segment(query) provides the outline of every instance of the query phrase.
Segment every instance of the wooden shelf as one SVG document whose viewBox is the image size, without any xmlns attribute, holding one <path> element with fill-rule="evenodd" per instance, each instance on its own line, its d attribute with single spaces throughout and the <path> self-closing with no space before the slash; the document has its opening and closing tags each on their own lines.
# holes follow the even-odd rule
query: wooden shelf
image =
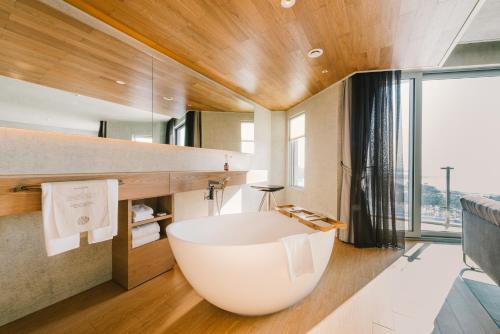
<svg viewBox="0 0 500 334">
<path fill-rule="evenodd" d="M 171 214 L 166 214 L 168 215 L 153 217 L 155 218 L 153 218 L 131 223 L 132 227 L 135 227 L 143 225 L 154 222 L 156 222 L 173 218 L 173 215 Z"/>
<path fill-rule="evenodd" d="M 120 201 L 119 206 L 118 234 L 113 240 L 113 280 L 127 289 L 131 289 L 172 268 L 174 264 L 174 259 L 165 230 L 168 224 L 172 222 L 174 218 L 174 213 L 173 196 L 169 194 L 159 196 L 146 198 Z M 160 226 L 160 239 L 132 249 L 132 228 L 138 226 L 144 225 L 153 222 L 157 222 Z M 132 209 L 134 204 L 143 204 L 149 206 L 155 212 L 164 212 L 169 214 L 163 216 L 159 216 L 133 223 L 132 218 L 133 213 Z"/>
</svg>

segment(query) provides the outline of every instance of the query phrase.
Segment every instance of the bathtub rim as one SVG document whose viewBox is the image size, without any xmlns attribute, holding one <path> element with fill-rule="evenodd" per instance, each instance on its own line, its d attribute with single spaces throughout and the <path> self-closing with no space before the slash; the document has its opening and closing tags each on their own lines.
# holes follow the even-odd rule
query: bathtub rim
<svg viewBox="0 0 500 334">
<path fill-rule="evenodd" d="M 180 237 L 174 233 L 168 231 L 178 224 L 182 224 L 183 222 L 197 220 L 202 220 L 205 218 L 212 218 L 218 216 L 210 216 L 208 217 L 203 217 L 192 219 L 175 222 L 171 223 L 166 228 L 167 239 L 168 238 L 172 237 L 183 242 L 193 245 L 215 247 L 243 247 L 258 246 L 276 244 L 281 244 L 280 239 L 272 241 L 264 242 L 259 242 L 243 244 L 219 244 L 208 242 L 197 242 Z M 319 231 L 311 228 L 306 225 L 304 225 L 297 221 L 293 221 L 293 223 L 301 224 L 303 226 L 312 231 L 312 233 L 307 233 L 311 236 L 319 233 L 323 233 L 327 234 L 335 232 L 338 229 L 332 229 L 328 231 Z M 295 233 L 287 236 L 302 234 L 308 234 L 306 233 Z M 232 214 L 234 215 L 245 214 L 243 213 Z"/>
</svg>

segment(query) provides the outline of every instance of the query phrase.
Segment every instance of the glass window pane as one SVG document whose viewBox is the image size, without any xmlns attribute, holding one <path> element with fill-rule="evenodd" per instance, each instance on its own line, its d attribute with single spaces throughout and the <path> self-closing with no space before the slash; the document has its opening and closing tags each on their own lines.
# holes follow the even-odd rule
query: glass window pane
<svg viewBox="0 0 500 334">
<path fill-rule="evenodd" d="M 413 86 L 414 82 L 412 78 L 411 80 L 401 80 L 401 112 L 403 155 L 402 154 L 403 164 L 404 200 L 404 213 L 398 213 L 398 218 L 404 219 L 406 230 L 413 231 L 413 226 L 412 222 L 409 218 L 410 206 L 410 186 L 410 170 L 409 166 L 410 148 L 410 119 L 413 107 L 411 105 L 414 98 L 413 96 Z"/>
<path fill-rule="evenodd" d="M 179 127 L 178 127 L 175 132 L 176 132 L 176 136 L 175 139 L 176 145 L 183 146 L 185 146 L 185 126 L 183 125 Z"/>
<path fill-rule="evenodd" d="M 290 124 L 289 128 L 290 134 L 290 139 L 292 139 L 306 135 L 305 134 L 305 114 L 301 114 L 299 115 L 294 117 L 290 119 Z"/>
<path fill-rule="evenodd" d="M 422 231 L 461 233 L 462 220 L 460 198 L 467 194 L 478 194 L 489 197 L 500 199 L 500 179 L 498 175 L 498 167 L 500 163 L 498 144 L 500 140 L 499 126 L 500 122 L 500 100 L 497 95 L 500 90 L 500 77 L 480 77 L 472 78 L 429 80 L 423 82 L 422 128 L 422 170 L 421 225 Z"/>
<path fill-rule="evenodd" d="M 291 185 L 298 187 L 304 187 L 305 181 L 304 183 L 305 160 L 305 139 L 306 138 L 302 137 L 291 141 L 290 147 L 291 165 Z"/>
<path fill-rule="evenodd" d="M 248 141 L 246 142 L 241 142 L 241 151 L 242 153 L 246 153 L 253 154 L 254 152 L 254 142 L 252 141 Z"/>
<path fill-rule="evenodd" d="M 241 122 L 241 140 L 244 141 L 254 141 L 254 123 L 252 122 Z"/>
</svg>

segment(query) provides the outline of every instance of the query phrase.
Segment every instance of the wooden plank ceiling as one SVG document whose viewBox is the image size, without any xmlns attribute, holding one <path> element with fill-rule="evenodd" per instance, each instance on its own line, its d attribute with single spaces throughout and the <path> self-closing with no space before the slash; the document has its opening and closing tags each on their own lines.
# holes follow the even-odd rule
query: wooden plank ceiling
<svg viewBox="0 0 500 334">
<path fill-rule="evenodd" d="M 216 81 L 272 110 L 285 110 L 355 71 L 396 68 L 417 68 L 437 66 L 454 40 L 478 0 L 298 0 L 293 9 L 280 8 L 280 0 L 170 0 L 166 1 L 146 0 L 64 0 L 69 3 L 151 46 L 156 47 L 169 56 Z M 307 58 L 307 52 L 313 48 L 323 48 L 325 52 L 322 57 L 315 59 Z"/>
<path fill-rule="evenodd" d="M 252 111 L 254 106 L 236 97 L 233 93 L 222 87 L 202 78 L 183 66 L 174 62 L 165 62 L 159 61 L 131 47 L 127 44 L 82 23 L 35 0 L 0 0 L 0 75 L 6 76 L 109 101 L 151 111 L 152 91 L 154 91 L 154 111 L 172 116 L 179 116 L 185 112 L 186 107 L 205 110 L 238 111 Z M 167 101 L 162 97 L 173 97 L 174 101 Z M 124 85 L 116 84 L 117 80 L 124 81 Z"/>
</svg>

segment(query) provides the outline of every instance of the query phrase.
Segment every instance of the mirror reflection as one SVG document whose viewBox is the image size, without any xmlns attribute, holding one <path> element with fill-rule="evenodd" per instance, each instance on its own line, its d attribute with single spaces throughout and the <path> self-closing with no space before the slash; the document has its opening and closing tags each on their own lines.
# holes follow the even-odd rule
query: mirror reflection
<svg viewBox="0 0 500 334">
<path fill-rule="evenodd" d="M 169 144 L 238 151 L 248 153 L 253 153 L 253 105 L 243 100 L 232 92 L 168 58 L 156 59 L 118 39 L 97 30 L 42 3 L 20 5 L 6 4 L 3 9 L 8 14 L 5 22 L 0 28 L 0 49 L 4 51 L 0 55 L 0 127 L 20 128 L 153 143 Z M 24 23 L 15 21 L 15 17 L 23 17 L 30 25 L 30 35 L 18 28 Z"/>
<path fill-rule="evenodd" d="M 177 119 L 173 118 L 167 122 L 166 131 L 166 143 L 184 146 L 189 146 L 236 151 L 250 154 L 254 153 L 254 116 L 252 112 L 200 111 L 189 111 L 182 117 Z"/>
</svg>

